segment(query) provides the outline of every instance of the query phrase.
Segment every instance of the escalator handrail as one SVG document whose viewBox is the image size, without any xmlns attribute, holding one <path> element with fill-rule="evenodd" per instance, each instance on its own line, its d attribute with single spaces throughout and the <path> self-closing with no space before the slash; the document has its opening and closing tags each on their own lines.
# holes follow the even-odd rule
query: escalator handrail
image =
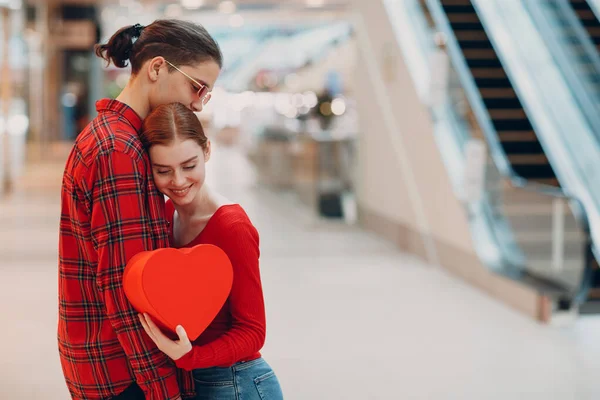
<svg viewBox="0 0 600 400">
<path fill-rule="evenodd" d="M 596 18 L 600 20 L 600 0 L 585 0 L 589 6 L 596 17 Z"/>
<path fill-rule="evenodd" d="M 571 92 L 596 135 L 600 135 L 600 115 L 594 106 L 595 100 L 577 72 L 573 67 L 573 62 L 559 43 L 557 43 L 554 31 L 541 8 L 542 7 L 537 0 L 529 0 L 523 3 L 540 32 L 545 39 L 548 46 L 554 58 L 565 78 L 571 88 Z M 592 62 L 593 70 L 597 76 L 600 76 L 600 56 L 594 45 L 570 6 L 566 2 L 566 0 L 553 0 L 555 4 L 560 7 L 560 11 L 571 29 L 575 35 L 579 44 L 581 44 L 586 56 Z"/>
</svg>

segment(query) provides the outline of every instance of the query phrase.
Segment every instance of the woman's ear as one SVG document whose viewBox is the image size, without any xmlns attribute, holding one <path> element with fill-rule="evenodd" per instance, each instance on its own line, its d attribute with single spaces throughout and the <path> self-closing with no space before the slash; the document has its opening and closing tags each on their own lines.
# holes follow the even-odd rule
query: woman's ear
<svg viewBox="0 0 600 400">
<path fill-rule="evenodd" d="M 209 161 L 211 154 L 211 144 L 210 140 L 207 140 L 206 147 L 206 148 L 204 151 L 204 155 L 205 163 Z"/>
</svg>

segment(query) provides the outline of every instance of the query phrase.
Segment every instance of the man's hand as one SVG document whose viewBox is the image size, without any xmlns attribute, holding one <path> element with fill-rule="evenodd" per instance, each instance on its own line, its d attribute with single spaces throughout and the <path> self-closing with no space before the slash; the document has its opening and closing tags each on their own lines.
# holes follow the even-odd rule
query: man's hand
<svg viewBox="0 0 600 400">
<path fill-rule="evenodd" d="M 148 335 L 154 342 L 158 348 L 173 360 L 177 360 L 192 350 L 192 345 L 184 328 L 180 325 L 176 327 L 176 332 L 179 338 L 179 340 L 174 341 L 164 335 L 147 314 L 139 314 L 140 320 L 144 329 Z"/>
</svg>

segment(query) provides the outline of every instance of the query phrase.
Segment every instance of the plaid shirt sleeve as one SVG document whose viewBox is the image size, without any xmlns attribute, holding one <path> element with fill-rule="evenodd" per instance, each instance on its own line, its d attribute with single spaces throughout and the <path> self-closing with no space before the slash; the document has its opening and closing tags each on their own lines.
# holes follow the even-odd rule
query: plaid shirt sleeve
<svg viewBox="0 0 600 400">
<path fill-rule="evenodd" d="M 97 175 L 94 184 L 91 220 L 91 233 L 98 256 L 97 285 L 106 310 L 107 316 L 128 359 L 136 381 L 145 393 L 147 399 L 158 400 L 177 399 L 180 395 L 177 379 L 176 368 L 167 356 L 158 349 L 144 331 L 138 318 L 137 312 L 128 301 L 122 286 L 123 273 L 129 259 L 139 252 L 152 249 L 151 220 L 147 210 L 147 193 L 143 160 L 136 160 L 129 155 L 118 151 L 113 151 L 107 154 L 100 155 L 97 160 Z"/>
</svg>

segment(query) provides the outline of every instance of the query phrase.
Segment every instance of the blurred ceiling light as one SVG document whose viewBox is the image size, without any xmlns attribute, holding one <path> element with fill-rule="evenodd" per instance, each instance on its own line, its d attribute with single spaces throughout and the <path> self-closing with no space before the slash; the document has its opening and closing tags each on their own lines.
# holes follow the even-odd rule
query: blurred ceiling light
<svg viewBox="0 0 600 400">
<path fill-rule="evenodd" d="M 241 111 L 247 106 L 245 100 L 242 96 L 238 95 L 234 95 L 233 97 L 232 95 L 232 101 L 228 102 L 230 107 L 234 110 L 237 111 Z"/>
<path fill-rule="evenodd" d="M 278 76 L 274 73 L 269 73 L 265 75 L 264 81 L 264 85 L 268 88 L 273 88 L 277 86 L 279 82 L 279 80 Z"/>
<path fill-rule="evenodd" d="M 309 113 L 311 109 L 310 108 L 306 106 L 301 106 L 303 107 L 298 108 L 298 111 L 300 115 L 305 115 Z"/>
<path fill-rule="evenodd" d="M 261 93 L 257 93 L 256 99 L 257 98 L 256 104 L 258 108 L 268 109 L 269 108 L 273 107 L 275 101 L 275 97 L 270 93 L 266 92 L 259 92 Z"/>
<path fill-rule="evenodd" d="M 71 92 L 63 94 L 63 95 L 61 99 L 62 105 L 65 107 L 71 108 L 75 106 L 77 103 L 77 98 L 75 94 Z"/>
<path fill-rule="evenodd" d="M 242 15 L 238 14 L 233 14 L 229 19 L 229 25 L 232 27 L 236 28 L 240 27 L 244 25 L 244 19 Z"/>
<path fill-rule="evenodd" d="M 332 114 L 331 103 L 327 102 L 325 102 L 321 104 L 319 109 L 321 114 L 325 116 L 329 116 Z"/>
<path fill-rule="evenodd" d="M 181 0 L 181 4 L 184 8 L 189 9 L 197 9 L 203 6 L 204 4 L 204 0 Z"/>
<path fill-rule="evenodd" d="M 25 135 L 29 126 L 29 118 L 25 115 L 21 114 L 17 114 L 12 116 L 8 118 L 7 128 L 7 132 L 12 135 Z"/>
<path fill-rule="evenodd" d="M 254 106 L 256 101 L 256 93 L 251 91 L 246 91 L 242 93 L 241 94 L 241 95 L 245 102 L 247 106 Z"/>
<path fill-rule="evenodd" d="M 315 8 L 324 6 L 325 2 L 324 0 L 306 0 L 306 2 L 305 2 L 307 7 L 313 7 Z"/>
<path fill-rule="evenodd" d="M 295 118 L 297 117 L 299 113 L 297 109 L 295 108 L 289 108 L 284 114 L 286 117 L 291 118 Z"/>
<path fill-rule="evenodd" d="M 8 7 L 13 10 L 17 10 L 21 9 L 22 5 L 22 1 L 20 0 L 9 0 L 8 3 Z"/>
<path fill-rule="evenodd" d="M 298 93 L 297 93 L 292 96 L 292 104 L 297 108 L 299 108 L 305 105 L 304 102 L 304 97 L 302 94 Z"/>
<path fill-rule="evenodd" d="M 308 91 L 304 93 L 304 104 L 309 107 L 311 108 L 315 107 L 318 103 L 318 98 L 315 92 L 309 91 Z"/>
<path fill-rule="evenodd" d="M 295 91 L 299 88 L 301 81 L 300 83 L 300 78 L 297 74 L 293 73 L 289 73 L 285 78 L 285 83 L 288 88 L 293 91 Z"/>
<path fill-rule="evenodd" d="M 290 99 L 288 94 L 284 93 L 276 93 L 275 98 L 274 107 L 277 112 L 284 115 L 287 113 L 289 113 L 291 108 L 295 108 L 290 104 Z"/>
<path fill-rule="evenodd" d="M 346 110 L 346 106 L 345 101 L 341 98 L 337 98 L 332 101 L 331 107 L 331 111 L 334 115 L 338 116 L 343 115 Z"/>
<path fill-rule="evenodd" d="M 171 4 L 166 7 L 165 6 L 164 15 L 168 18 L 177 18 L 181 16 L 182 16 L 183 12 L 182 8 L 183 7 L 178 4 Z"/>
<path fill-rule="evenodd" d="M 221 13 L 230 14 L 234 14 L 237 9 L 235 2 L 228 0 L 220 2 L 218 9 Z"/>
</svg>

